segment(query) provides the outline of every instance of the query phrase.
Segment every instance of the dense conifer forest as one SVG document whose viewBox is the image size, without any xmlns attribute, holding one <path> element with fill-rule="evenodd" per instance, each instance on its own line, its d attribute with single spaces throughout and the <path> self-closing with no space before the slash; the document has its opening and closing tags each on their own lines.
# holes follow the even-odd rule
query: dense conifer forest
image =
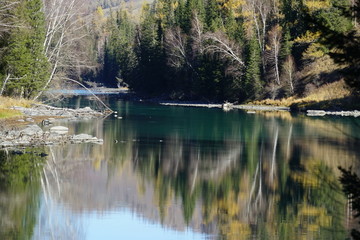
<svg viewBox="0 0 360 240">
<path fill-rule="evenodd" d="M 321 86 L 344 79 L 354 95 L 359 88 L 359 29 L 358 25 L 359 1 L 342 0 L 170 0 L 140 1 L 40 0 L 1 0 L 0 17 L 0 72 L 1 94 L 29 98 L 37 98 L 43 90 L 51 86 L 64 86 L 69 79 L 89 84 L 96 83 L 111 87 L 127 86 L 141 95 L 183 100 L 224 101 L 239 102 L 269 98 L 274 99 L 305 96 Z"/>
</svg>

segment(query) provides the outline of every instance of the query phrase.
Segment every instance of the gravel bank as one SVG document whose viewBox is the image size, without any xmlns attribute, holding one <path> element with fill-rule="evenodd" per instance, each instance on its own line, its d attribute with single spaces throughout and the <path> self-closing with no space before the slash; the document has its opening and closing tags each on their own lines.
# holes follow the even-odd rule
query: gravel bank
<svg viewBox="0 0 360 240">
<path fill-rule="evenodd" d="M 58 125 L 58 119 L 68 119 L 69 121 L 76 120 L 85 120 L 103 117 L 105 117 L 106 113 L 97 112 L 89 107 L 81 108 L 77 109 L 59 108 L 41 104 L 35 104 L 32 108 L 28 108 L 15 106 L 11 109 L 17 110 L 23 113 L 22 117 L 15 120 L 15 125 L 11 127 L 1 125 L 2 129 L 0 132 L 0 148 L 10 148 L 34 146 L 45 145 L 64 144 L 68 143 L 72 144 L 81 143 L 89 143 L 102 144 L 103 140 L 93 136 L 84 133 L 76 135 L 72 135 L 68 133 L 69 129 L 63 126 L 52 126 L 54 125 Z M 50 127 L 48 130 L 44 131 L 39 125 L 44 125 Z M 37 120 L 42 119 L 40 124 Z M 35 123 L 38 122 L 39 126 Z"/>
</svg>

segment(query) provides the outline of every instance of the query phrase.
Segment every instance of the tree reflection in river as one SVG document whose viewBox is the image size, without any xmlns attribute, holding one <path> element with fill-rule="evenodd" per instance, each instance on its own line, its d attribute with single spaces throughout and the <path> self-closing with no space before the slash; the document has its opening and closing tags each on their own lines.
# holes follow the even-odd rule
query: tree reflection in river
<svg viewBox="0 0 360 240">
<path fill-rule="evenodd" d="M 359 152 L 358 141 L 350 135 L 357 134 L 356 128 L 345 119 L 313 119 L 294 117 L 289 114 L 265 114 L 249 115 L 236 112 L 225 113 L 213 110 L 152 107 L 147 113 L 141 105 L 136 108 L 120 102 L 119 113 L 124 119 L 120 121 L 112 118 L 78 123 L 68 123 L 75 133 L 86 132 L 104 138 L 104 146 L 87 144 L 49 147 L 49 156 L 42 175 L 44 199 L 41 203 L 35 237 L 52 231 L 64 234 L 65 229 L 72 229 L 72 238 L 86 238 L 86 228 L 82 221 L 92 213 L 103 215 L 114 211 L 129 210 L 147 221 L 161 223 L 163 227 L 183 231 L 189 228 L 196 232 L 207 234 L 211 239 L 345 239 L 348 235 L 347 206 L 338 181 L 337 165 L 345 167 L 352 165 L 358 170 Z M 47 219 L 53 219 L 52 226 Z M 195 116 L 196 111 L 200 112 L 200 116 Z"/>
<path fill-rule="evenodd" d="M 26 154 L 19 151 L 0 151 L 0 228 L 0 239 L 30 239 L 33 234 L 38 215 L 40 196 L 40 177 L 42 165 L 45 159 L 41 157 L 41 153 L 43 153 L 44 149 L 28 149 Z"/>
</svg>

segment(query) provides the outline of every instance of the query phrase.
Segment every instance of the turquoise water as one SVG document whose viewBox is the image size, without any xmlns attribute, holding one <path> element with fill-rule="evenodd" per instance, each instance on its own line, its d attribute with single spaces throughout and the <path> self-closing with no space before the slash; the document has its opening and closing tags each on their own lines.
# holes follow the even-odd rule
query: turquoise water
<svg viewBox="0 0 360 240">
<path fill-rule="evenodd" d="M 353 222 L 348 213 L 348 206 L 338 181 L 339 173 L 337 166 L 359 168 L 360 119 L 342 118 L 294 116 L 289 113 L 270 113 L 250 114 L 240 111 L 225 112 L 219 109 L 170 107 L 138 102 L 128 102 L 112 98 L 106 99 L 117 113 L 106 118 L 79 122 L 63 122 L 58 124 L 69 126 L 72 133 L 88 133 L 104 139 L 104 145 L 89 144 L 58 146 L 26 150 L 27 154 L 2 153 L 1 158 L 0 208 L 2 219 L 0 227 L 0 239 L 346 239 Z M 78 107 L 88 105 L 86 98 L 81 97 L 65 102 L 69 106 Z M 47 153 L 43 158 L 39 153 Z"/>
</svg>

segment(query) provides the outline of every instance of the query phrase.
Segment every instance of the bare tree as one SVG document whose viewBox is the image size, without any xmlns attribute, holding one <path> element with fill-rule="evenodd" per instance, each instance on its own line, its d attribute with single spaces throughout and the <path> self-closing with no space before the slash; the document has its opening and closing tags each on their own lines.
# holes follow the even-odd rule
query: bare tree
<svg viewBox="0 0 360 240">
<path fill-rule="evenodd" d="M 241 66 L 245 66 L 245 65 L 241 57 L 241 50 L 237 44 L 226 37 L 223 33 L 219 32 L 215 32 L 217 33 L 208 33 L 204 35 L 204 40 L 208 43 L 205 49 L 208 53 L 214 54 L 218 54 L 221 56 L 220 57 L 228 59 L 234 63 L 238 64 Z"/>
<path fill-rule="evenodd" d="M 36 100 L 49 85 L 58 73 L 65 70 L 68 71 L 72 68 L 76 68 L 88 65 L 84 58 L 85 51 L 82 51 L 81 46 L 81 41 L 88 35 L 85 30 L 86 24 L 87 24 L 82 15 L 81 8 L 82 10 L 82 1 L 74 0 L 44 0 L 44 10 L 47 24 L 46 31 L 46 37 L 44 43 L 44 53 L 51 65 L 51 70 L 50 75 L 42 90 L 35 98 Z"/>
<path fill-rule="evenodd" d="M 255 30 L 258 42 L 262 55 L 264 56 L 266 44 L 266 34 L 268 27 L 268 21 L 270 14 L 273 10 L 272 7 L 272 3 L 268 0 L 247 0 L 247 11 L 250 12 L 252 17 Z M 264 72 L 265 72 L 265 60 L 262 56 L 262 63 Z"/>
<path fill-rule="evenodd" d="M 195 12 L 193 15 L 192 21 L 191 23 L 192 29 L 191 27 L 192 46 L 193 54 L 197 55 L 198 54 L 202 55 L 204 52 L 204 43 L 203 45 L 204 39 L 203 25 L 201 22 L 197 13 Z"/>
<path fill-rule="evenodd" d="M 279 25 L 275 25 L 269 32 L 269 40 L 270 48 L 268 51 L 268 59 L 272 62 L 271 64 L 273 68 L 274 76 L 275 81 L 277 85 L 280 85 L 280 79 L 279 62 L 279 58 L 281 39 L 281 33 L 282 29 Z"/>
<path fill-rule="evenodd" d="M 193 70 L 194 73 L 196 73 L 195 67 L 196 63 L 196 58 L 204 54 L 205 49 L 204 44 L 204 39 L 203 26 L 196 12 L 194 12 L 191 24 L 191 32 L 190 36 L 191 40 L 191 46 L 189 46 L 189 39 L 182 31 L 180 27 L 176 27 L 171 29 L 168 29 L 165 34 L 165 45 L 169 54 L 167 59 L 171 67 L 179 68 L 185 65 Z"/>
<path fill-rule="evenodd" d="M 294 59 L 291 55 L 287 57 L 283 65 L 283 75 L 285 79 L 285 80 L 289 85 L 291 94 L 294 94 L 295 90 L 294 84 L 295 80 L 294 74 L 295 72 L 295 63 Z"/>
<path fill-rule="evenodd" d="M 168 61 L 169 65 L 175 68 L 180 68 L 185 64 L 191 66 L 191 64 L 188 59 L 188 57 L 186 51 L 186 41 L 187 43 L 186 35 L 182 33 L 180 27 L 176 27 L 174 28 L 168 29 L 165 33 L 165 46 L 167 50 L 168 54 Z"/>
</svg>

